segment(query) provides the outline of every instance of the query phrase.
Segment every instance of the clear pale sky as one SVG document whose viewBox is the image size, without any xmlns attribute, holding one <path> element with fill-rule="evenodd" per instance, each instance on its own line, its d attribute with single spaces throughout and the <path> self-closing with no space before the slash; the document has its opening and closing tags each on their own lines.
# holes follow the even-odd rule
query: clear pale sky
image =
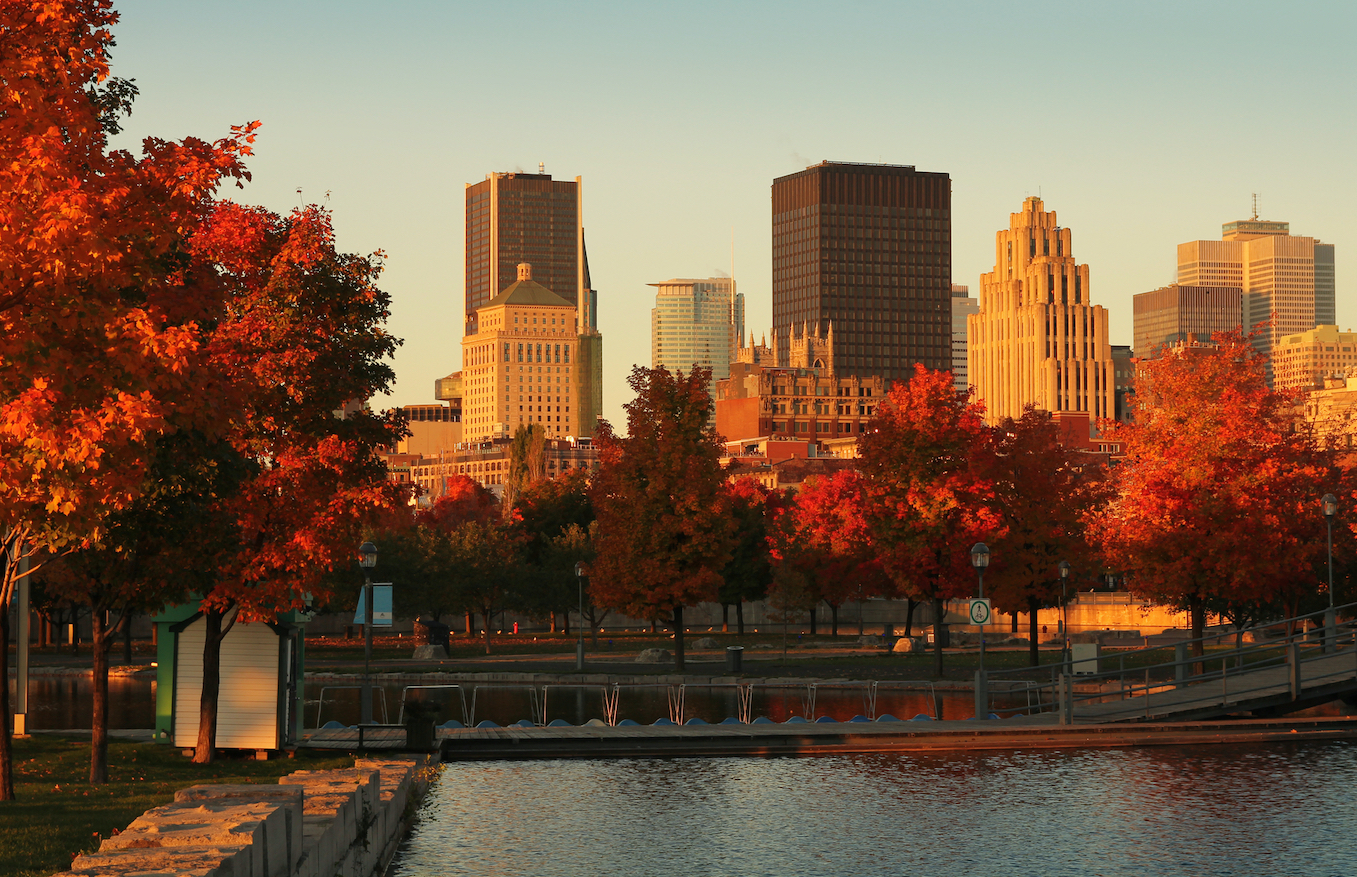
<svg viewBox="0 0 1357 877">
<path fill-rule="evenodd" d="M 733 232 L 736 274 L 750 327 L 762 334 L 771 322 L 770 187 L 772 179 L 824 160 L 899 163 L 951 174 L 953 279 L 978 293 L 979 275 L 992 269 L 994 236 L 1028 194 L 1039 194 L 1073 235 L 1074 256 L 1091 267 L 1091 300 L 1110 310 L 1112 343 L 1131 343 L 1131 295 L 1174 281 L 1178 242 L 1219 238 L 1221 223 L 1249 216 L 1255 192 L 1261 216 L 1336 245 L 1338 318 L 1345 330 L 1353 321 L 1349 267 L 1357 257 L 1357 50 L 1357 3 L 1296 3 L 634 3 L 422 2 L 121 0 L 113 71 L 136 80 L 141 92 L 118 146 L 135 149 L 141 137 L 226 136 L 231 124 L 262 119 L 250 184 L 230 197 L 286 212 L 304 199 L 331 207 L 342 250 L 389 254 L 382 285 L 393 297 L 392 331 L 405 340 L 394 361 L 398 379 L 388 404 L 432 403 L 432 381 L 461 367 L 465 185 L 495 171 L 547 169 L 556 178 L 583 177 L 584 218 L 605 354 L 605 413 L 620 426 L 631 365 L 649 365 L 650 281 L 728 273 Z"/>
</svg>

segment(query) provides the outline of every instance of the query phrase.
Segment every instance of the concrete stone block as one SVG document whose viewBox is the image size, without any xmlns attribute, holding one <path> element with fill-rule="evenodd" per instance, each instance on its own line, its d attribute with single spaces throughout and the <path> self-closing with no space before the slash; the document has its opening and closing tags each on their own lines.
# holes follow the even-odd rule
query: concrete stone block
<svg viewBox="0 0 1357 877">
<path fill-rule="evenodd" d="M 132 822 L 127 830 L 102 842 L 100 851 L 216 845 L 246 845 L 251 859 L 251 873 L 259 877 L 288 877 L 291 867 L 286 829 L 287 816 L 285 808 L 270 802 L 227 803 L 220 798 L 196 803 L 176 803 L 151 809 Z"/>
<path fill-rule="evenodd" d="M 80 856 L 73 860 L 69 874 L 81 877 L 191 877 L 262 877 L 252 871 L 249 847 L 242 845 L 201 845 L 166 848 L 124 849 L 97 852 Z"/>
<path fill-rule="evenodd" d="M 303 790 L 298 786 L 253 784 L 225 784 L 209 785 L 205 784 L 188 787 L 177 791 L 174 799 L 176 803 L 187 804 L 214 801 L 228 802 L 236 804 L 258 802 L 272 804 L 281 808 L 285 816 L 282 843 L 275 843 L 274 837 L 270 834 L 269 843 L 270 869 L 274 867 L 275 850 L 280 851 L 285 858 L 288 871 L 295 869 L 303 851 L 302 825 L 303 807 Z"/>
</svg>

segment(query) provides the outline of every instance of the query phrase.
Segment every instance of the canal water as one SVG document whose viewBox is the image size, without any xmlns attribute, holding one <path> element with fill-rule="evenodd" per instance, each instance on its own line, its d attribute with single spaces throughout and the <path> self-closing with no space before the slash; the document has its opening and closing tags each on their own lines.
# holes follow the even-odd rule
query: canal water
<svg viewBox="0 0 1357 877">
<path fill-rule="evenodd" d="M 391 872 L 395 877 L 512 874 L 595 875 L 605 874 L 692 877 L 696 875 L 1043 875 L 1139 876 L 1264 874 L 1349 875 L 1357 872 L 1357 747 L 1347 742 L 907 755 L 883 754 L 776 759 L 580 760 L 460 763 L 445 766 Z"/>
</svg>

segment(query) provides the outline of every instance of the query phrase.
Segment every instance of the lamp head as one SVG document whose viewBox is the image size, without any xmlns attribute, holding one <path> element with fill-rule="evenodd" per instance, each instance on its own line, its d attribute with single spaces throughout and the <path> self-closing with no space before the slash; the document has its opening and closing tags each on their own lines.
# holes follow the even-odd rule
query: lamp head
<svg viewBox="0 0 1357 877">
<path fill-rule="evenodd" d="M 972 564 L 977 570 L 981 570 L 987 567 L 990 561 L 990 549 L 983 543 L 976 543 L 971 550 L 971 558 Z"/>
<path fill-rule="evenodd" d="M 359 562 L 361 567 L 367 569 L 375 567 L 377 561 L 378 549 L 371 541 L 365 541 L 359 548 Z"/>
<path fill-rule="evenodd" d="M 1062 580 L 1068 578 L 1071 570 L 1073 566 L 1068 561 L 1062 560 L 1058 565 L 1060 576 Z"/>
<path fill-rule="evenodd" d="M 575 564 L 574 569 L 576 577 L 583 577 L 585 573 L 585 567 L 583 562 L 581 560 Z"/>
<path fill-rule="evenodd" d="M 1331 519 L 1336 515 L 1338 502 L 1334 494 L 1326 493 L 1321 500 L 1322 512 L 1325 517 Z"/>
</svg>

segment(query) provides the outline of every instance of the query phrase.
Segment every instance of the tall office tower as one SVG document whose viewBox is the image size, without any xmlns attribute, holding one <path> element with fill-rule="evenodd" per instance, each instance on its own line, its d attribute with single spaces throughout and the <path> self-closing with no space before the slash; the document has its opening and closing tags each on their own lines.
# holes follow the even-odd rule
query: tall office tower
<svg viewBox="0 0 1357 877">
<path fill-rule="evenodd" d="M 1114 404 L 1114 418 L 1122 422 L 1129 422 L 1133 419 L 1130 403 L 1130 397 L 1134 388 L 1134 353 L 1131 346 L 1123 345 L 1111 345 L 1111 355 L 1113 366 Z"/>
<path fill-rule="evenodd" d="M 510 437 L 520 425 L 542 424 L 548 438 L 592 436 L 599 407 L 592 394 L 600 384 L 590 349 L 597 336 L 583 335 L 576 330 L 576 307 L 533 280 L 532 265 L 517 265 L 519 279 L 478 310 L 475 322 L 478 332 L 463 337 L 462 404 L 462 441 L 475 442 Z"/>
<path fill-rule="evenodd" d="M 1010 215 L 1010 228 L 997 232 L 995 270 L 981 277 L 980 312 L 968 318 L 969 376 L 992 424 L 1006 417 L 1019 418 L 1028 403 L 1052 413 L 1085 412 L 1093 419 L 1114 417 L 1114 375 L 1105 308 L 1089 305 L 1089 268 L 1074 262 L 1071 231 L 1058 225 L 1055 211 L 1045 212 L 1040 198 L 1028 197 L 1021 212 Z"/>
<path fill-rule="evenodd" d="M 474 314 L 516 280 L 518 263 L 530 263 L 539 282 L 580 311 L 581 328 L 597 328 L 596 297 L 590 286 L 582 217 L 582 184 L 580 176 L 573 181 L 554 180 L 546 173 L 490 173 L 482 182 L 466 185 L 465 313 L 467 321 L 466 334 L 474 333 Z"/>
<path fill-rule="evenodd" d="M 574 365 L 581 387 L 574 435 L 591 436 L 598 416 L 602 415 L 602 339 L 597 327 L 597 292 L 593 290 L 582 221 L 582 178 L 559 182 L 543 172 L 536 174 L 514 173 L 490 173 L 482 182 L 466 185 L 466 309 L 465 336 L 479 333 L 476 314 L 518 279 L 518 265 L 530 263 L 535 281 L 575 309 L 577 359 Z"/>
<path fill-rule="evenodd" d="M 734 280 L 730 278 L 674 279 L 647 285 L 657 288 L 655 307 L 652 311 L 652 367 L 687 373 L 696 364 L 713 369 L 713 394 L 716 380 L 726 379 L 744 333 L 744 296 L 737 292 Z"/>
<path fill-rule="evenodd" d="M 979 312 L 979 304 L 977 300 L 969 297 L 968 286 L 951 284 L 952 337 L 951 364 L 955 388 L 960 392 L 965 392 L 969 387 L 967 364 L 967 320 L 968 316 Z"/>
<path fill-rule="evenodd" d="M 1214 333 L 1237 329 L 1243 325 L 1241 288 L 1224 286 L 1198 286 L 1174 284 L 1153 291 L 1137 294 L 1133 298 L 1133 347 L 1144 357 L 1153 357 L 1157 347 L 1188 340 L 1191 335 L 1202 341 L 1209 341 Z"/>
<path fill-rule="evenodd" d="M 1236 287 L 1243 290 L 1243 325 L 1251 331 L 1271 319 L 1271 325 L 1255 339 L 1255 347 L 1270 358 L 1273 348 L 1283 336 L 1303 332 L 1320 325 L 1336 325 L 1334 247 L 1309 237 L 1291 236 L 1287 222 L 1260 221 L 1256 218 L 1224 224 L 1220 241 L 1197 240 L 1178 245 L 1178 283 L 1183 285 Z"/>
<path fill-rule="evenodd" d="M 917 172 L 913 166 L 823 163 L 774 180 L 772 189 L 774 347 L 790 351 L 792 336 L 834 337 L 833 372 L 842 376 L 882 376 L 887 382 L 910 379 L 916 362 L 936 371 L 951 368 L 950 296 L 951 236 L 950 213 L 950 177 L 945 173 Z"/>
</svg>

